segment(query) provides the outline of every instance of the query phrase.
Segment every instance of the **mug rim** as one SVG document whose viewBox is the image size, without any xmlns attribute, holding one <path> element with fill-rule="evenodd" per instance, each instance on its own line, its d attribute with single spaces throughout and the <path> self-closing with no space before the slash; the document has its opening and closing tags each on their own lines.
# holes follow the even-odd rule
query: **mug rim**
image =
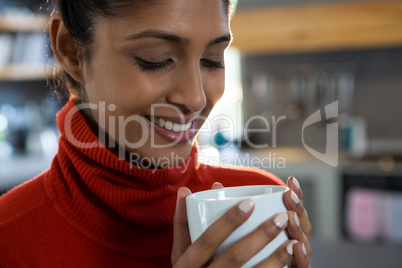
<svg viewBox="0 0 402 268">
<path fill-rule="evenodd" d="M 218 189 L 213 189 L 196 192 L 191 194 L 186 197 L 186 201 L 195 202 L 201 201 L 204 202 L 213 202 L 229 200 L 243 200 L 249 198 L 260 198 L 266 196 L 270 196 L 278 194 L 282 194 L 288 190 L 289 189 L 287 186 L 277 185 L 247 185 L 245 186 L 240 186 L 226 187 Z M 198 195 L 202 195 L 206 193 L 207 192 L 218 192 L 226 189 L 233 190 L 237 189 L 239 188 L 277 188 L 282 189 L 276 192 L 270 193 L 264 193 L 252 195 L 237 196 L 233 197 L 215 198 L 199 198 Z"/>
</svg>

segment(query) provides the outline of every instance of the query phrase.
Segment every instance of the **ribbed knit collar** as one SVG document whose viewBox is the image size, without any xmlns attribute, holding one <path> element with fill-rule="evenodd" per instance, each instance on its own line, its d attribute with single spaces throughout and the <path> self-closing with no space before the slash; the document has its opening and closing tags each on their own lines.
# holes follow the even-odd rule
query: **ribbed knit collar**
<svg viewBox="0 0 402 268">
<path fill-rule="evenodd" d="M 114 171 L 118 176 L 112 179 L 124 185 L 129 186 L 147 188 L 158 188 L 166 185 L 173 184 L 177 182 L 190 173 L 194 171 L 197 163 L 197 151 L 196 146 L 193 146 L 192 152 L 185 162 L 170 168 L 150 169 L 139 168 L 131 163 L 119 159 L 117 152 L 104 148 L 99 139 L 93 132 L 89 125 L 83 116 L 78 110 L 73 100 L 70 100 L 61 110 L 58 114 L 56 119 L 59 130 L 62 135 L 61 139 L 65 141 L 70 146 L 74 146 L 75 151 L 84 155 L 88 160 L 92 160 L 103 170 Z"/>
<path fill-rule="evenodd" d="M 195 145 L 186 161 L 176 166 L 164 169 L 147 169 L 136 167 L 125 161 L 120 160 L 116 153 L 102 146 L 98 146 L 100 142 L 81 113 L 77 108 L 74 101 L 70 100 L 57 115 L 56 121 L 61 134 L 59 141 L 59 150 L 52 164 L 44 183 L 45 189 L 57 212 L 71 225 L 93 241 L 113 250 L 130 255 L 144 257 L 170 253 L 172 240 L 172 223 L 177 191 L 179 187 L 188 184 L 189 180 L 196 180 L 197 158 L 197 150 Z"/>
</svg>

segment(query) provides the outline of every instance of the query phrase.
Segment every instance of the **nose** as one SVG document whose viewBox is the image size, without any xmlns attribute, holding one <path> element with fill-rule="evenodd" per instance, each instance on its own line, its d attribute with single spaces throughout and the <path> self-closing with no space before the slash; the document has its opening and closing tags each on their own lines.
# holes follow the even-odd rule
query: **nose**
<svg viewBox="0 0 402 268">
<path fill-rule="evenodd" d="M 207 101 L 203 85 L 203 79 L 199 64 L 198 66 L 194 66 L 190 67 L 182 68 L 178 70 L 177 79 L 176 79 L 172 89 L 168 92 L 167 98 L 168 102 L 177 105 L 184 106 L 187 110 L 191 112 L 195 112 L 200 111 L 206 107 Z"/>
</svg>

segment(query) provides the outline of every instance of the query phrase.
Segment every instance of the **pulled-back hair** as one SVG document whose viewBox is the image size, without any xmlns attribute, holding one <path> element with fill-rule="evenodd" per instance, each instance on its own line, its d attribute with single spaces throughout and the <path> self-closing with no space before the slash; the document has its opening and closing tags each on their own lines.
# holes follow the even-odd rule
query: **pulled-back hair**
<svg viewBox="0 0 402 268">
<path fill-rule="evenodd" d="M 96 21 L 100 18 L 109 18 L 117 16 L 123 16 L 131 14 L 137 10 L 166 1 L 167 0 L 54 0 L 57 11 L 61 13 L 63 22 L 69 33 L 72 39 L 78 46 L 82 48 L 82 55 L 76 55 L 85 61 L 90 61 L 93 51 L 94 33 Z M 59 79 L 57 88 L 63 96 L 72 94 L 80 98 L 83 89 L 81 84 L 73 79 L 68 73 L 63 72 L 63 78 Z M 231 3 L 234 0 L 223 0 L 225 3 L 224 7 L 226 8 L 225 12 L 229 13 L 231 10 Z"/>
</svg>

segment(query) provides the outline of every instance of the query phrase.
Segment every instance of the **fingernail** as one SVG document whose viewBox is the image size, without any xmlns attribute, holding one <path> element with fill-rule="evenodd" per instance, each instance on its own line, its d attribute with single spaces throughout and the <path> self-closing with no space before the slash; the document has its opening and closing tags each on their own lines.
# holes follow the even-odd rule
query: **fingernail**
<svg viewBox="0 0 402 268">
<path fill-rule="evenodd" d="M 305 256 L 307 255 L 306 249 L 304 243 L 302 243 L 302 251 Z"/>
<path fill-rule="evenodd" d="M 222 184 L 218 182 L 216 182 L 212 185 L 212 189 L 219 189 L 224 188 Z"/>
<path fill-rule="evenodd" d="M 254 207 L 254 203 L 251 199 L 247 199 L 245 200 L 240 203 L 238 207 L 240 211 L 241 211 L 246 214 L 247 213 Z"/>
<path fill-rule="evenodd" d="M 295 202 L 293 203 L 299 204 L 300 202 L 300 200 L 296 194 L 292 191 L 291 192 L 291 199 Z"/>
<path fill-rule="evenodd" d="M 193 193 L 191 191 L 191 190 L 186 187 L 180 187 L 178 190 L 178 195 L 183 196 L 183 197 Z"/>
<path fill-rule="evenodd" d="M 289 255 L 292 256 L 293 256 L 293 251 L 294 253 L 293 249 L 294 245 L 298 243 L 298 241 L 296 240 L 292 240 L 291 243 L 290 241 L 286 247 L 286 249 Z"/>
<path fill-rule="evenodd" d="M 295 213 L 293 217 L 293 219 L 296 224 L 296 225 L 300 227 L 300 223 L 299 219 L 297 215 L 297 213 Z"/>
<path fill-rule="evenodd" d="M 274 221 L 275 225 L 279 228 L 282 228 L 288 221 L 288 216 L 287 212 L 282 212 L 280 213 L 275 217 Z"/>
<path fill-rule="evenodd" d="M 299 183 L 297 179 L 293 176 L 290 177 L 292 177 L 292 181 L 294 185 L 295 185 L 298 190 L 302 189 L 301 188 Z"/>
</svg>

